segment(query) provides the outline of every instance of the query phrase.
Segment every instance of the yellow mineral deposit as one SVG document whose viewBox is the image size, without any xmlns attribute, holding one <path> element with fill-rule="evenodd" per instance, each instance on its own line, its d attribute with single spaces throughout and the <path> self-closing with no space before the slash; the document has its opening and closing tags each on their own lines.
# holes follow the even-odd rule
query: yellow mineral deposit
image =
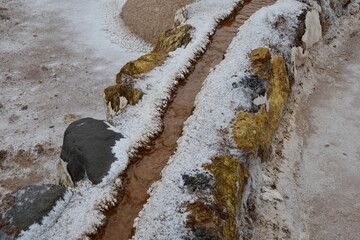
<svg viewBox="0 0 360 240">
<path fill-rule="evenodd" d="M 143 95 L 143 93 L 137 89 L 133 88 L 128 84 L 118 84 L 111 86 L 107 87 L 104 91 L 104 101 L 106 105 L 107 109 L 107 118 L 113 117 L 115 115 L 123 108 L 127 105 L 127 103 L 131 104 L 132 105 L 136 105 L 141 99 Z"/>
<path fill-rule="evenodd" d="M 127 104 L 135 105 L 141 100 L 143 93 L 136 89 L 132 88 L 133 83 L 132 79 L 137 77 L 141 74 L 147 73 L 156 67 L 164 63 L 168 56 L 169 52 L 176 50 L 177 48 L 188 44 L 191 40 L 190 33 L 191 25 L 185 25 L 180 27 L 168 30 L 160 34 L 156 45 L 151 53 L 142 56 L 136 60 L 128 62 L 120 71 L 116 76 L 116 81 L 117 85 L 107 87 L 104 91 L 104 100 L 106 107 L 106 114 L 108 119 L 113 117 L 119 113 Z M 131 80 L 125 81 L 124 77 Z"/>
<path fill-rule="evenodd" d="M 232 127 L 232 134 L 237 146 L 245 151 L 245 153 L 254 155 L 258 154 L 265 162 L 269 156 L 271 140 L 280 120 L 290 92 L 290 86 L 284 59 L 279 56 L 273 56 L 270 59 L 270 53 L 269 49 L 263 48 L 259 48 L 252 51 L 251 55 L 251 59 L 253 63 L 253 71 L 261 77 L 269 82 L 269 86 L 266 91 L 269 103 L 269 108 L 267 112 L 264 107 L 261 107 L 257 114 L 253 114 L 242 111 L 238 114 L 235 122 Z"/>
<path fill-rule="evenodd" d="M 242 196 L 248 179 L 248 172 L 240 161 L 236 158 L 235 159 L 227 155 L 223 156 L 212 158 L 212 163 L 203 165 L 203 167 L 211 172 L 215 179 L 215 189 L 213 190 L 214 204 L 208 204 L 198 201 L 189 205 L 188 210 L 190 213 L 187 218 L 187 227 L 193 228 L 200 227 L 204 229 L 216 239 L 230 240 L 239 238 L 238 234 L 236 222 L 242 200 Z"/>
<path fill-rule="evenodd" d="M 191 25 L 185 25 L 180 27 L 171 29 L 161 33 L 159 37 L 156 45 L 151 53 L 142 56 L 136 60 L 131 61 L 124 66 L 116 76 L 116 83 L 121 84 L 123 81 L 123 76 L 137 77 L 138 75 L 150 72 L 154 68 L 164 63 L 168 56 L 169 52 L 173 51 L 180 47 L 188 44 L 191 40 L 190 33 Z"/>
<path fill-rule="evenodd" d="M 205 164 L 203 167 L 208 170 L 212 173 L 215 179 L 215 190 L 213 195 L 217 208 L 221 210 L 226 212 L 226 217 L 224 222 L 221 227 L 220 233 L 221 239 L 227 240 L 236 239 L 238 238 L 236 228 L 236 219 L 242 201 L 242 197 L 248 177 L 248 173 L 244 166 L 237 158 L 233 158 L 227 155 L 219 157 L 216 157 L 213 159 L 211 164 Z"/>
</svg>

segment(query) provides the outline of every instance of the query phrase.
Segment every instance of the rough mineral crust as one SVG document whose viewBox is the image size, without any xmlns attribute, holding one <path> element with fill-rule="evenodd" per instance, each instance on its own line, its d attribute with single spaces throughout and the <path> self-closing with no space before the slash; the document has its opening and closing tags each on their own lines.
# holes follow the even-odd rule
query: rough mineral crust
<svg viewBox="0 0 360 240">
<path fill-rule="evenodd" d="M 214 199 L 214 203 L 206 202 L 199 200 L 189 205 L 188 210 L 190 213 L 187 218 L 187 227 L 192 229 L 193 234 L 199 239 L 226 239 L 224 240 L 238 239 L 236 219 L 239 214 L 240 205 L 242 201 L 242 197 L 248 177 L 247 171 L 241 162 L 236 158 L 235 159 L 227 155 L 213 158 L 211 164 L 204 164 L 203 166 L 206 170 L 210 171 L 214 178 L 215 182 L 214 187 L 211 191 Z"/>
<path fill-rule="evenodd" d="M 43 217 L 47 215 L 53 208 L 56 202 L 64 196 L 66 189 L 67 188 L 56 185 L 49 185 L 38 186 L 36 185 L 30 185 L 15 191 L 5 196 L 0 206 L 0 216 L 2 215 L 0 223 L 0 239 L 15 239 L 22 230 L 27 230 L 32 224 L 41 222 Z"/>
<path fill-rule="evenodd" d="M 278 125 L 290 93 L 290 86 L 288 76 L 284 59 L 279 56 L 271 56 L 269 49 L 263 48 L 259 48 L 252 51 L 251 58 L 253 65 L 253 71 L 259 75 L 263 79 L 267 80 L 269 83 L 266 93 L 269 103 L 269 107 L 268 111 L 262 106 L 257 114 L 251 114 L 242 110 L 237 116 L 237 118 L 232 128 L 232 133 L 238 147 L 242 149 L 249 154 L 257 154 L 262 157 L 263 162 L 267 159 L 270 153 L 270 147 L 272 136 Z"/>
<path fill-rule="evenodd" d="M 117 140 L 123 138 L 122 134 L 110 130 L 108 124 L 101 120 L 97 120 L 90 118 L 85 118 L 76 121 L 70 124 L 64 133 L 64 137 L 62 151 L 60 156 L 62 160 L 68 163 L 67 169 L 72 179 L 75 183 L 87 177 L 93 184 L 97 184 L 101 182 L 102 178 L 106 175 L 110 169 L 111 165 L 116 159 L 112 152 L 112 148 Z"/>
<path fill-rule="evenodd" d="M 111 86 L 110 86 L 104 89 L 104 101 L 106 105 L 106 110 L 108 119 L 114 116 L 124 108 L 128 103 L 132 105 L 136 105 L 141 99 L 143 95 L 143 93 L 137 89 L 133 88 L 128 84 L 119 84 Z"/>
<path fill-rule="evenodd" d="M 135 77 L 140 74 L 147 73 L 156 67 L 161 65 L 165 61 L 168 56 L 169 52 L 173 51 L 182 46 L 186 46 L 191 40 L 190 34 L 190 30 L 192 29 L 191 25 L 185 25 L 180 27 L 171 29 L 161 33 L 159 36 L 157 43 L 152 52 L 149 54 L 144 55 L 137 59 L 138 60 L 131 61 L 124 66 L 122 68 L 116 77 L 116 83 L 121 84 L 123 81 L 123 76 Z"/>
<path fill-rule="evenodd" d="M 116 76 L 116 81 L 117 85 L 107 87 L 104 91 L 104 100 L 106 107 L 107 119 L 111 118 L 120 113 L 120 112 L 129 102 L 132 106 L 136 104 L 141 100 L 143 93 L 140 91 L 132 87 L 133 83 L 133 78 L 137 78 L 141 74 L 147 73 L 154 69 L 154 68 L 163 64 L 168 57 L 170 52 L 171 52 L 182 46 L 186 46 L 191 40 L 190 31 L 193 27 L 190 25 L 185 25 L 180 27 L 168 30 L 160 34 L 156 45 L 151 53 L 142 56 L 136 60 L 131 61 L 121 68 L 120 72 Z"/>
<path fill-rule="evenodd" d="M 318 10 L 314 8 L 306 14 L 305 24 L 306 28 L 305 34 L 303 35 L 302 40 L 305 44 L 307 50 L 310 48 L 322 38 L 322 29 L 320 21 L 320 18 Z"/>
</svg>

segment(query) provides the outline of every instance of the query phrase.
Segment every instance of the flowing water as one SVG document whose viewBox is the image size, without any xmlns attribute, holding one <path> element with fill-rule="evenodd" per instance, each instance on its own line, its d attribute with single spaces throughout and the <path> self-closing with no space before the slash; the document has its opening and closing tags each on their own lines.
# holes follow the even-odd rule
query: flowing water
<svg viewBox="0 0 360 240">
<path fill-rule="evenodd" d="M 212 37 L 209 45 L 205 53 L 201 56 L 193 67 L 192 71 L 184 81 L 181 81 L 164 115 L 163 119 L 164 129 L 155 140 L 150 151 L 144 152 L 140 158 L 136 160 L 129 166 L 124 175 L 123 188 L 119 194 L 119 202 L 116 208 L 107 213 L 108 221 L 106 225 L 95 239 L 105 239 L 128 240 L 133 234 L 133 223 L 138 214 L 149 197 L 147 191 L 154 182 L 160 179 L 160 174 L 170 157 L 176 149 L 176 141 L 182 134 L 183 123 L 192 113 L 194 106 L 194 100 L 210 70 L 221 62 L 230 43 L 235 36 L 240 26 L 256 11 L 265 6 L 273 4 L 275 0 L 255 0 L 246 3 L 227 19 L 221 23 Z"/>
</svg>

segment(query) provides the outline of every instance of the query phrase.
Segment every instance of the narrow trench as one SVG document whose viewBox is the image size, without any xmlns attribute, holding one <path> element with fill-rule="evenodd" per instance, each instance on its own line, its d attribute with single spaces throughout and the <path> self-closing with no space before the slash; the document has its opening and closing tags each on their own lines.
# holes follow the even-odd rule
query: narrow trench
<svg viewBox="0 0 360 240">
<path fill-rule="evenodd" d="M 135 219 L 149 197 L 147 191 L 152 184 L 161 178 L 160 173 L 167 163 L 168 159 L 174 152 L 177 146 L 176 141 L 181 136 L 184 122 L 192 113 L 194 106 L 194 100 L 210 70 L 221 62 L 226 51 L 230 43 L 235 36 L 240 26 L 256 11 L 265 6 L 273 4 L 276 0 L 254 0 L 250 2 L 247 2 L 219 25 L 205 53 L 201 56 L 193 67 L 192 71 L 186 79 L 180 83 L 176 92 L 164 115 L 163 120 L 164 127 L 159 136 L 155 139 L 151 150 L 143 153 L 141 157 L 132 163 L 127 169 L 124 175 L 123 189 L 119 194 L 117 207 L 106 213 L 108 221 L 106 225 L 94 239 L 119 240 L 127 240 L 132 237 L 134 232 L 133 225 Z"/>
</svg>

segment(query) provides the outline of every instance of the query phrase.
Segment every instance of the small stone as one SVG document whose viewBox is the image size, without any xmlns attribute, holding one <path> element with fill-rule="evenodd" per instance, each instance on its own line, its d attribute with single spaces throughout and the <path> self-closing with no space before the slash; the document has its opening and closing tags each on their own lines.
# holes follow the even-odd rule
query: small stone
<svg viewBox="0 0 360 240">
<path fill-rule="evenodd" d="M 64 116 L 63 120 L 65 121 L 74 120 L 80 118 L 80 115 L 76 114 L 68 114 Z"/>
</svg>

